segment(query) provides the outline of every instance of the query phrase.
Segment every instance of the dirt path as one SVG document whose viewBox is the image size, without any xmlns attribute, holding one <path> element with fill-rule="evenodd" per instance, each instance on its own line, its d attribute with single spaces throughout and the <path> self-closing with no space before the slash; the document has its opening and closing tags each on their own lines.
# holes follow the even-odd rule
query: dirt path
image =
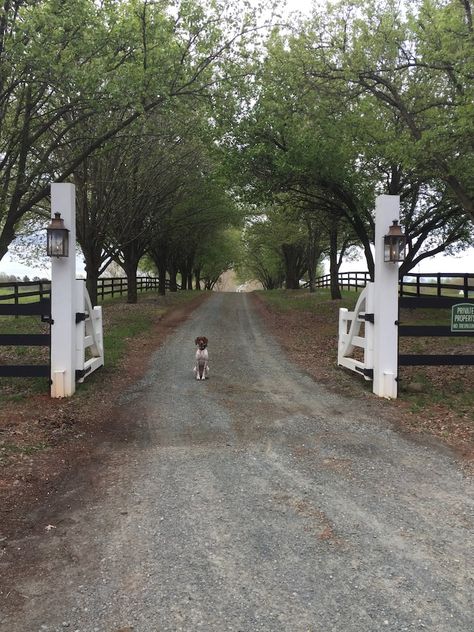
<svg viewBox="0 0 474 632">
<path fill-rule="evenodd" d="M 259 632 L 357 632 L 419 630 L 435 632 L 471 632 L 474 627 L 474 495 L 471 479 L 465 478 L 453 454 L 434 445 L 418 444 L 393 431 L 386 421 L 376 417 L 369 403 L 353 402 L 325 390 L 290 364 L 272 338 L 264 332 L 246 294 L 215 294 L 192 314 L 154 355 L 152 370 L 120 399 L 122 433 L 100 449 L 112 455 L 86 483 L 73 479 L 62 489 L 62 502 L 54 515 L 37 515 L 38 530 L 23 541 L 10 542 L 1 564 L 2 574 L 11 571 L 24 555 L 37 558 L 31 569 L 12 582 L 0 624 L 1 631 L 160 632 Z M 210 339 L 211 375 L 206 383 L 192 379 L 193 338 L 204 334 Z"/>
</svg>

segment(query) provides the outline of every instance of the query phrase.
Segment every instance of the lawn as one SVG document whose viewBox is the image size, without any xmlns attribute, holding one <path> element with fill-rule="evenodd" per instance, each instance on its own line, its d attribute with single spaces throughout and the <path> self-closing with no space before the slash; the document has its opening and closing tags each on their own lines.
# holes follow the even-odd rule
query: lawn
<svg viewBox="0 0 474 632">
<path fill-rule="evenodd" d="M 114 371 L 126 352 L 127 345 L 133 338 L 151 328 L 158 318 L 169 309 L 183 304 L 196 296 L 195 292 L 168 293 L 164 298 L 155 291 L 139 294 L 139 302 L 135 305 L 126 304 L 123 296 L 105 300 L 102 304 L 103 316 L 105 367 L 100 370 L 101 374 Z M 17 401 L 28 396 L 49 391 L 49 381 L 43 378 L 0 378 L 0 401 Z M 19 364 L 49 364 L 49 348 L 29 346 L 0 346 L 0 365 Z M 0 334 L 14 334 L 29 333 L 36 334 L 49 332 L 49 325 L 40 321 L 40 316 L 0 316 Z M 96 379 L 93 373 L 79 389 L 78 393 L 88 389 L 88 384 L 94 383 Z"/>
<path fill-rule="evenodd" d="M 332 301 L 328 290 L 318 290 L 314 295 L 305 290 L 288 291 L 277 290 L 260 292 L 258 296 L 267 307 L 266 314 L 272 326 L 291 356 L 298 362 L 316 379 L 341 392 L 354 397 L 371 397 L 371 384 L 358 375 L 337 366 L 338 322 L 338 313 L 340 306 L 353 310 L 359 295 L 355 292 L 344 291 L 342 300 Z M 399 396 L 397 401 L 388 403 L 408 413 L 404 420 L 405 425 L 416 430 L 426 430 L 442 437 L 458 441 L 474 441 L 474 366 L 414 366 L 399 368 Z M 400 352 L 406 354 L 474 354 L 474 337 L 445 338 L 403 337 L 400 341 Z M 401 324 L 450 325 L 450 309 L 402 309 L 400 315 Z"/>
</svg>

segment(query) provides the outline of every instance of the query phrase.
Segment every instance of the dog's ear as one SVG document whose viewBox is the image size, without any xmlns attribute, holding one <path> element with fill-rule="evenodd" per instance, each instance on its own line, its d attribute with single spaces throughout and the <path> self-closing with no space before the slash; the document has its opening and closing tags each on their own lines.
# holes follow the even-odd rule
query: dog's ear
<svg viewBox="0 0 474 632">
<path fill-rule="evenodd" d="M 204 343 L 205 344 L 207 345 L 208 344 L 208 340 L 207 337 L 204 337 L 202 338 Z"/>
</svg>

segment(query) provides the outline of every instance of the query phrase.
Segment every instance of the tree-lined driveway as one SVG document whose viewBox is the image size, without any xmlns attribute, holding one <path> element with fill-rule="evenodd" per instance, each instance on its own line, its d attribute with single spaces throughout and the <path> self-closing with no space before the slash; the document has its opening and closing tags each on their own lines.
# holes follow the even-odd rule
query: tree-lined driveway
<svg viewBox="0 0 474 632">
<path fill-rule="evenodd" d="M 63 490 L 64 510 L 33 537 L 41 561 L 11 587 L 17 598 L 18 612 L 2 616 L 0 628 L 8 632 L 52 631 L 221 632 L 357 632 L 419 630 L 435 632 L 471 632 L 474 628 L 473 488 L 451 452 L 403 437 L 375 414 L 369 402 L 354 401 L 328 392 L 288 362 L 273 338 L 265 332 L 247 294 L 214 294 L 181 325 L 155 354 L 149 372 L 119 402 L 123 434 L 110 440 L 111 459 L 97 470 L 96 489 L 83 495 L 83 503 L 67 509 L 67 494 L 74 495 L 73 481 Z M 204 382 L 193 380 L 194 338 L 200 334 L 209 337 L 210 379 Z"/>
</svg>

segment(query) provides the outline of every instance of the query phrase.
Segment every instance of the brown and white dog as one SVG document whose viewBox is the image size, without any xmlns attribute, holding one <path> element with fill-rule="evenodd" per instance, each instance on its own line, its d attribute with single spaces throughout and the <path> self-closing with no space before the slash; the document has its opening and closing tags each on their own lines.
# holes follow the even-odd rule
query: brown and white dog
<svg viewBox="0 0 474 632">
<path fill-rule="evenodd" d="M 195 339 L 195 343 L 197 347 L 196 354 L 196 360 L 194 370 L 193 368 L 197 380 L 205 380 L 209 372 L 209 358 L 207 348 L 208 340 L 205 336 L 200 336 Z"/>
</svg>

